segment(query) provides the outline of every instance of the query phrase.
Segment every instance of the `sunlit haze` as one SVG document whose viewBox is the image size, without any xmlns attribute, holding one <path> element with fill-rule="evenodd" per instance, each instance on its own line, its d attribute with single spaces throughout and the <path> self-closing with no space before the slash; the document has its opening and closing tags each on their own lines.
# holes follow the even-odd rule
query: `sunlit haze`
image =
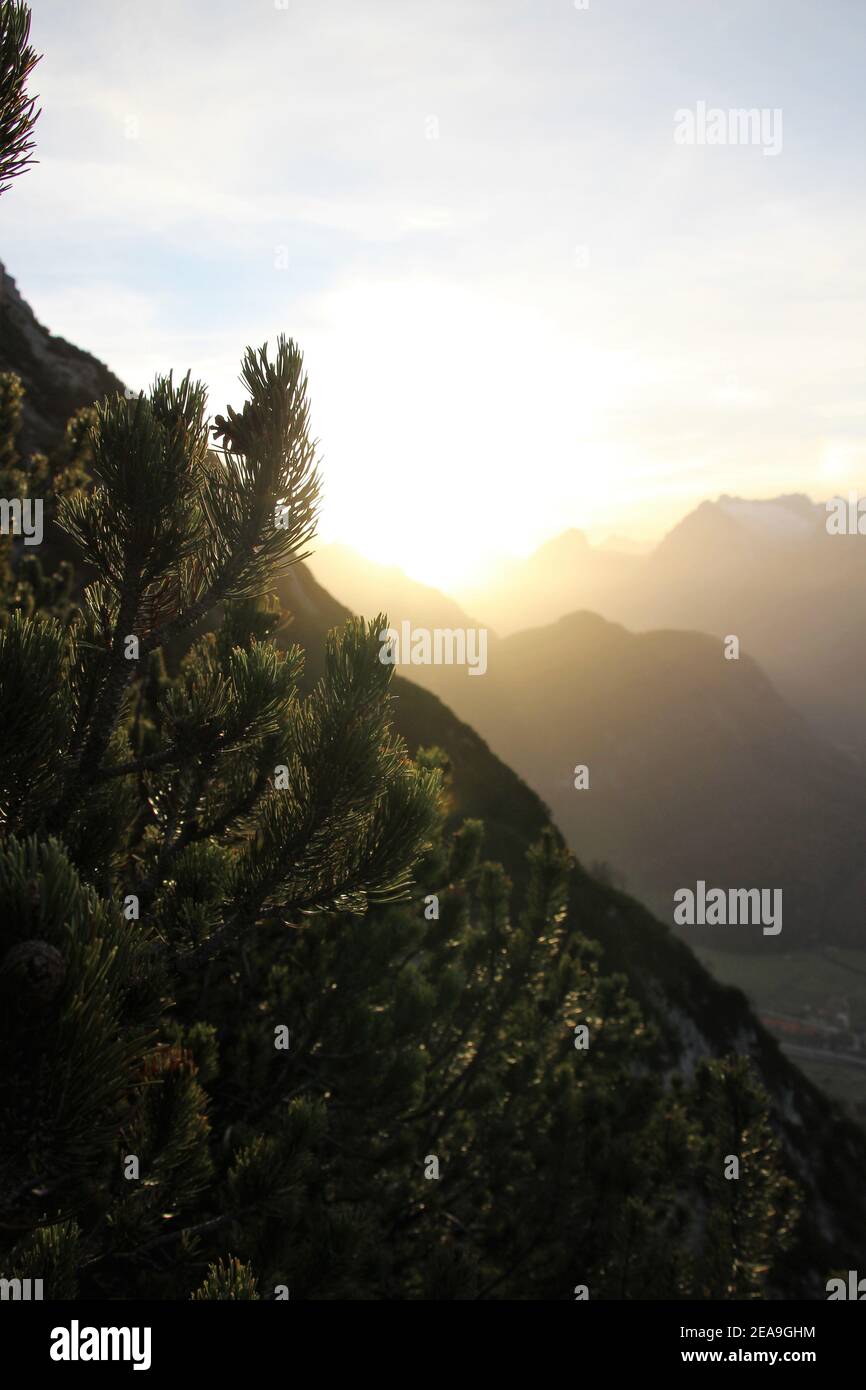
<svg viewBox="0 0 866 1390">
<path fill-rule="evenodd" d="M 479 578 L 500 554 L 524 554 L 566 527 L 651 541 L 704 497 L 803 491 L 816 498 L 866 484 L 864 440 L 863 49 L 866 7 L 782 0 L 697 3 L 693 0 L 592 0 L 587 10 L 565 0 L 319 3 L 314 0 L 147 0 L 35 0 L 32 39 L 44 56 L 34 85 L 43 101 L 37 166 L 4 207 L 1 257 L 43 323 L 102 358 L 132 387 L 147 386 L 157 370 L 190 368 L 211 385 L 213 410 L 238 399 L 237 368 L 244 347 L 288 332 L 304 347 L 326 486 L 321 534 L 444 588 Z M 682 146 L 674 142 L 675 111 L 701 103 L 782 111 L 782 148 Z"/>
</svg>

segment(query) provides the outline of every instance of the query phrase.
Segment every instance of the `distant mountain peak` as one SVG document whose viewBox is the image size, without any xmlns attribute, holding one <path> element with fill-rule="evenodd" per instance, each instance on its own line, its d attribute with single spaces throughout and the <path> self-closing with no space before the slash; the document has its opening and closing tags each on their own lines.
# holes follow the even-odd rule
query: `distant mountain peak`
<svg viewBox="0 0 866 1390">
<path fill-rule="evenodd" d="M 746 556 L 769 550 L 775 552 L 810 541 L 822 527 L 823 507 L 803 494 L 787 494 L 765 499 L 750 499 L 723 494 L 715 501 L 703 500 L 666 534 L 652 554 L 651 563 L 656 566 L 678 555 L 691 565 L 706 564 L 713 556 L 718 562 L 729 563 L 733 554 Z"/>
<path fill-rule="evenodd" d="M 585 533 L 575 527 L 568 529 L 544 542 L 532 555 L 531 560 L 544 559 L 554 559 L 561 560 L 574 553 L 579 552 L 584 553 L 591 548 Z"/>
<path fill-rule="evenodd" d="M 823 514 L 822 508 L 803 494 L 789 494 L 769 499 L 746 499 L 724 495 L 720 496 L 716 505 L 740 524 L 750 529 L 773 535 L 780 540 L 804 538 L 815 529 Z"/>
</svg>

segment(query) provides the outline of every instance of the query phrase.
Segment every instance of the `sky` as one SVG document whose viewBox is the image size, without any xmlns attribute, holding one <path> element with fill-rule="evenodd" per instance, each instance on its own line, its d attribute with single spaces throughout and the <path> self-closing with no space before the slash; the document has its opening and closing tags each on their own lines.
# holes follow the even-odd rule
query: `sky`
<svg viewBox="0 0 866 1390">
<path fill-rule="evenodd" d="M 866 3 L 855 0 L 343 0 L 32 0 L 34 45 L 44 54 L 32 85 L 44 107 L 37 129 L 39 163 L 2 199 L 0 257 L 43 323 L 101 358 L 136 390 L 171 368 L 208 382 L 213 413 L 243 400 L 237 377 L 243 349 L 288 334 L 304 349 L 325 486 L 321 534 L 442 588 L 480 579 L 499 555 L 524 554 L 568 527 L 651 542 L 705 497 L 805 492 L 817 499 L 866 487 L 866 263 L 864 166 Z M 759 109 L 777 121 L 773 143 L 684 143 L 676 131 L 704 110 Z"/>
</svg>

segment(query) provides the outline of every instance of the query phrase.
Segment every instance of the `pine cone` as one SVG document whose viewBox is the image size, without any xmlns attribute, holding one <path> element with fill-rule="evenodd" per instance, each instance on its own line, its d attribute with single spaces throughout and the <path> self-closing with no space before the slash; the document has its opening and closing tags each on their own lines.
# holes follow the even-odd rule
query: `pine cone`
<svg viewBox="0 0 866 1390">
<path fill-rule="evenodd" d="M 61 953 L 53 946 L 43 940 L 29 940 L 20 943 L 9 949 L 0 961 L 0 988 L 5 995 L 17 995 L 21 1002 L 39 1005 L 50 1003 L 59 992 L 66 973 L 66 963 Z"/>
</svg>

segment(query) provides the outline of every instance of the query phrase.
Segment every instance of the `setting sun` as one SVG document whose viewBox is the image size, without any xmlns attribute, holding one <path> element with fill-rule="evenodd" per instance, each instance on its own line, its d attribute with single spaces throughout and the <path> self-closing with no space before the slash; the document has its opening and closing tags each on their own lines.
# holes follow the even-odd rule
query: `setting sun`
<svg viewBox="0 0 866 1390">
<path fill-rule="evenodd" d="M 417 281 L 367 287 L 353 284 L 328 295 L 316 321 L 306 325 L 307 361 L 317 380 L 316 428 L 323 437 L 328 476 L 321 538 L 343 540 L 382 564 L 394 563 L 424 582 L 446 587 L 478 578 L 499 553 L 526 553 L 557 528 L 562 516 L 537 480 L 556 469 L 582 522 L 596 522 L 617 472 L 604 437 L 604 415 L 623 391 L 623 363 L 544 327 L 539 315 L 521 302 L 502 304 L 488 291 Z"/>
</svg>

